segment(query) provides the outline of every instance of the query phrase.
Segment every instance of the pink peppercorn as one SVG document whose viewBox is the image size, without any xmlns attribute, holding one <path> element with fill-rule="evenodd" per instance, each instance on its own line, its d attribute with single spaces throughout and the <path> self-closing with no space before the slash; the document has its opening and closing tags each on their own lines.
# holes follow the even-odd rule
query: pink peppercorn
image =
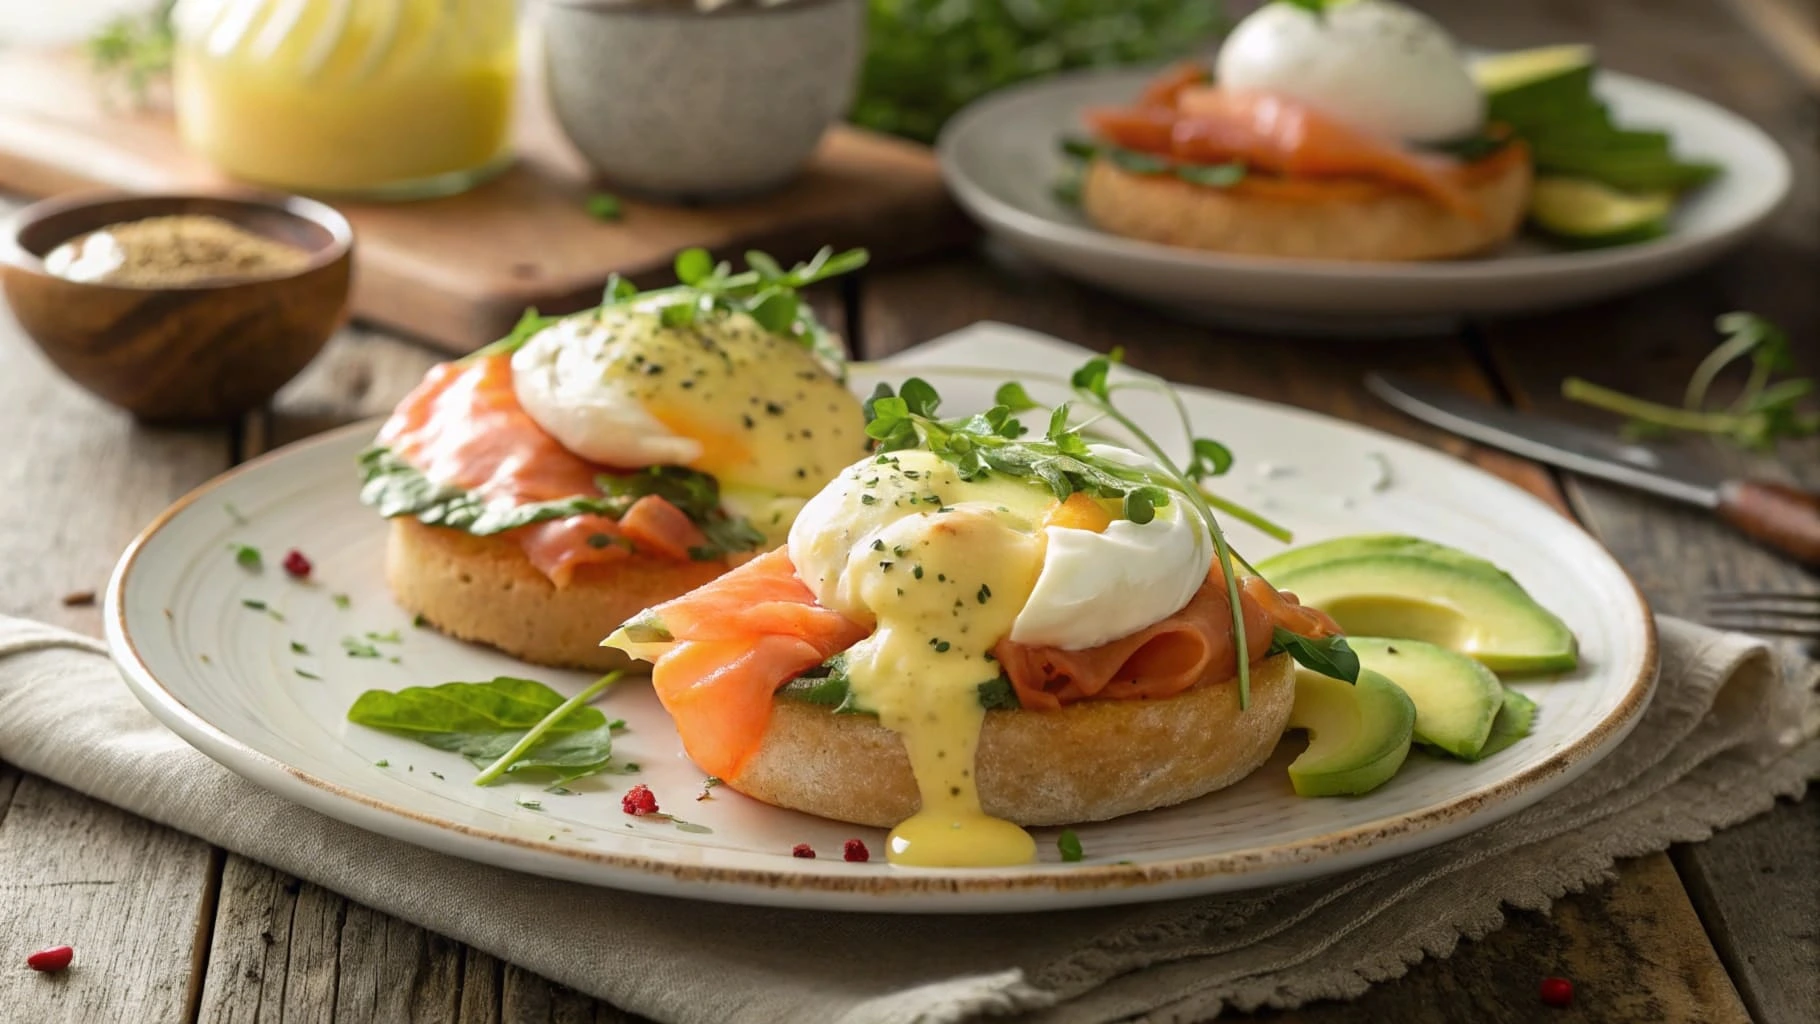
<svg viewBox="0 0 1820 1024">
<path fill-rule="evenodd" d="M 653 814 L 658 811 L 658 804 L 654 795 L 646 785 L 639 784 L 632 787 L 622 798 L 622 809 L 626 814 L 635 816 Z"/>
<path fill-rule="evenodd" d="M 813 849 L 809 844 L 804 843 L 795 845 L 792 849 L 792 856 L 796 858 L 809 859 L 814 859 L 816 855 Z"/>
<path fill-rule="evenodd" d="M 26 962 L 28 967 L 35 971 L 47 973 L 60 972 L 68 968 L 73 959 L 73 948 L 67 945 L 60 945 L 41 950 L 28 956 Z"/>
<path fill-rule="evenodd" d="M 1549 977 L 1542 980 L 1540 986 L 1540 998 L 1547 1006 L 1564 1007 L 1571 1005 L 1574 994 L 1574 986 L 1570 980 L 1558 977 Z"/>
<path fill-rule="evenodd" d="M 282 561 L 282 569 L 290 576 L 294 578 L 307 578 L 313 570 L 313 566 L 309 559 L 297 550 L 291 549 Z"/>
<path fill-rule="evenodd" d="M 870 858 L 869 850 L 863 841 L 857 838 L 852 838 L 845 841 L 843 848 L 843 857 L 846 862 L 868 862 Z"/>
</svg>

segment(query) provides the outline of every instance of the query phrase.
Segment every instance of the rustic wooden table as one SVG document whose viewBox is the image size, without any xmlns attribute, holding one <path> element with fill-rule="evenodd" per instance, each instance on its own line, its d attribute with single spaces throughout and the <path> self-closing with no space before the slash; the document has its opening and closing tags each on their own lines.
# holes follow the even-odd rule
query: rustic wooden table
<svg viewBox="0 0 1820 1024">
<path fill-rule="evenodd" d="M 1815 106 L 1713 2 L 1468 4 L 1459 0 L 1439 6 L 1467 40 L 1501 47 L 1590 38 L 1615 66 L 1703 93 L 1773 130 L 1798 161 L 1799 193 L 1771 232 L 1717 269 L 1620 302 L 1543 318 L 1466 324 L 1452 336 L 1390 342 L 1294 341 L 1178 324 L 1033 270 L 989 249 L 873 274 L 817 300 L 866 356 L 886 354 L 983 317 L 1024 324 L 1100 349 L 1123 343 L 1133 362 L 1174 378 L 1319 410 L 1452 450 L 1546 498 L 1601 537 L 1663 613 L 1695 615 L 1702 592 L 1742 586 L 1815 591 L 1817 582 L 1689 511 L 1470 447 L 1397 416 L 1362 393 L 1359 376 L 1370 367 L 1409 371 L 1512 404 L 1580 416 L 1557 397 L 1558 380 L 1571 372 L 1668 400 L 1713 340 L 1712 317 L 1729 309 L 1753 309 L 1787 326 L 1810 373 L 1820 368 L 1820 179 Z M 488 956 L 0 764 L 0 944 L 10 951 L 53 940 L 75 944 L 83 969 L 55 980 L 0 963 L 0 1019 L 8 1022 L 183 1021 L 621 1021 L 625 1015 Z M 1623 863 L 1609 885 L 1561 900 L 1550 914 L 1515 912 L 1504 929 L 1348 1002 L 1271 1016 L 1309 1021 L 1523 1021 L 1543 1017 L 1536 985 L 1547 974 L 1575 979 L 1579 998 L 1560 1020 L 1809 1022 L 1820 1016 L 1820 799 L 1808 798 L 1698 844 Z M 238 461 L 334 425 L 384 412 L 438 357 L 406 341 L 351 328 L 269 407 L 233 429 L 185 432 L 144 430 L 56 376 L 9 321 L 0 322 L 0 434 L 11 441 L 0 477 L 0 610 L 99 633 L 99 612 L 64 599 L 101 586 L 121 546 L 172 499 Z M 1820 444 L 1808 443 L 1749 468 L 1820 486 Z M 1750 459 L 1703 446 L 1700 457 L 1738 470 Z"/>
</svg>

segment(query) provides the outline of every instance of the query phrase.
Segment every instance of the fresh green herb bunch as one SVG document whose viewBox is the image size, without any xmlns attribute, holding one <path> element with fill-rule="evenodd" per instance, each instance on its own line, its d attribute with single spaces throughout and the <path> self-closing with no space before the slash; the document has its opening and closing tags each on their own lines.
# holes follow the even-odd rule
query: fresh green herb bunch
<svg viewBox="0 0 1820 1024">
<path fill-rule="evenodd" d="M 1217 38 L 1229 25 L 1221 0 L 870 0 L 869 49 L 851 119 L 864 127 L 931 142 L 949 117 L 974 99 L 1015 82 L 1069 69 L 1153 62 L 1183 56 Z"/>
<path fill-rule="evenodd" d="M 1786 334 L 1773 323 L 1751 312 L 1731 312 L 1718 317 L 1715 324 L 1726 337 L 1697 367 L 1689 380 L 1680 407 L 1647 401 L 1572 376 L 1562 383 L 1564 397 L 1629 417 L 1624 429 L 1629 436 L 1645 437 L 1680 432 L 1713 436 L 1754 451 L 1770 451 L 1782 440 L 1808 437 L 1820 432 L 1820 412 L 1802 410 L 1800 403 L 1814 391 L 1814 380 L 1805 377 L 1777 378 L 1796 369 Z M 1716 408 L 1710 399 L 1711 388 L 1728 367 L 1747 358 L 1750 368 L 1745 384 L 1733 402 Z"/>
<path fill-rule="evenodd" d="M 1090 360 L 1073 373 L 1068 383 L 1078 403 L 1096 414 L 1081 425 L 1071 423 L 1074 402 L 1053 407 L 1046 432 L 1039 438 L 1031 437 L 1016 413 L 1042 408 L 1019 382 L 1006 383 L 997 390 L 994 407 L 969 417 L 937 419 L 940 397 L 935 388 L 922 378 L 907 379 L 897 392 L 882 383 L 865 405 L 868 433 L 882 453 L 911 448 L 927 449 L 955 467 L 962 479 L 977 479 L 992 473 L 1038 481 L 1061 501 L 1078 492 L 1122 502 L 1125 516 L 1138 524 L 1151 522 L 1157 508 L 1180 498 L 1198 513 L 1211 536 L 1228 591 L 1237 650 L 1248 650 L 1233 553 L 1198 481 L 1225 473 L 1233 462 L 1229 449 L 1212 439 L 1192 438 L 1188 464 L 1178 467 L 1161 446 L 1115 405 L 1114 393 L 1125 389 L 1162 390 L 1174 397 L 1165 384 L 1147 379 L 1111 383 L 1110 366 L 1123 358 L 1121 350 Z M 1156 465 L 1133 465 L 1093 452 L 1083 432 L 1102 419 L 1116 424 L 1138 440 Z M 1241 708 L 1249 705 L 1249 664 L 1239 658 Z"/>
<path fill-rule="evenodd" d="M 169 70 L 173 56 L 174 38 L 171 15 L 176 0 L 161 0 L 153 11 L 138 15 L 122 14 L 112 19 L 87 40 L 86 47 L 91 65 L 101 78 L 118 80 L 135 102 L 143 102 L 153 79 Z"/>
<path fill-rule="evenodd" d="M 644 292 L 618 274 L 610 277 L 598 311 L 633 306 L 656 312 L 666 327 L 688 327 L 707 317 L 732 313 L 746 313 L 767 331 L 796 341 L 820 355 L 832 367 L 842 367 L 845 356 L 797 292 L 806 286 L 857 270 L 868 262 L 869 252 L 860 248 L 838 253 L 825 246 L 808 261 L 785 270 L 768 254 L 752 250 L 745 254 L 748 270 L 735 274 L 727 262 L 716 263 L 706 249 L 694 248 L 679 251 L 674 262 L 676 285 Z M 530 308 L 507 336 L 478 351 L 476 356 L 514 352 L 533 336 L 562 317 L 545 316 Z"/>
</svg>

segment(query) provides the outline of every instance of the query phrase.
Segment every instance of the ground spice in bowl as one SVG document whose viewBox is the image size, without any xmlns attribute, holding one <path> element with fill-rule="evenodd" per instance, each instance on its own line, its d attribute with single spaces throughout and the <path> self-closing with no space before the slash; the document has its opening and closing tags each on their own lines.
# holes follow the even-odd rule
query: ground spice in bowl
<svg viewBox="0 0 1820 1024">
<path fill-rule="evenodd" d="M 285 276 L 304 269 L 311 257 L 305 250 L 240 228 L 224 219 L 202 215 L 175 215 L 149 218 L 107 226 L 61 244 L 43 259 L 47 272 L 73 281 L 147 288 L 176 287 L 221 280 L 252 280 Z"/>
</svg>

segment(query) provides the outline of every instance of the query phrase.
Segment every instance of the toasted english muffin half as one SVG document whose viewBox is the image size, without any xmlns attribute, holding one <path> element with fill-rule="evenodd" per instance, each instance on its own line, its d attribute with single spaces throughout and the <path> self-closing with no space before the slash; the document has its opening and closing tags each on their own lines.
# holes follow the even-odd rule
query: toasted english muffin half
<svg viewBox="0 0 1820 1024">
<path fill-rule="evenodd" d="M 1253 772 L 1270 757 L 1285 729 L 1294 700 L 1294 662 L 1280 654 L 1251 666 L 1250 706 L 1241 713 L 1236 680 L 1205 681 L 1177 696 L 1162 700 L 1086 700 L 1052 711 L 996 710 L 987 712 L 975 762 L 983 811 L 1024 826 L 1084 823 L 1178 804 L 1234 784 Z M 779 696 L 760 751 L 728 786 L 766 803 L 860 825 L 889 828 L 908 818 L 921 807 L 917 787 L 901 738 L 867 714 L 836 714 L 829 707 Z"/>
<path fill-rule="evenodd" d="M 1412 191 L 1362 179 L 1285 180 L 1253 175 L 1225 189 L 1192 183 L 1170 174 L 1140 174 L 1124 170 L 1102 157 L 1091 160 L 1082 183 L 1082 209 L 1093 225 L 1115 234 L 1169 245 L 1234 254 L 1353 261 L 1417 261 L 1456 258 L 1482 252 L 1510 240 L 1522 223 L 1532 181 L 1532 162 L 1519 142 L 1461 170 L 1467 189 L 1485 215 L 1481 220 L 1470 219 Z"/>
<path fill-rule="evenodd" d="M 387 581 L 398 603 L 440 631 L 459 639 L 485 644 L 534 664 L 603 672 L 627 666 L 631 660 L 621 652 L 599 646 L 601 640 L 631 616 L 709 582 L 730 569 L 727 561 L 678 561 L 635 554 L 613 563 L 581 565 L 568 585 L 559 588 L 531 563 L 516 540 L 506 535 L 479 536 L 402 517 L 391 520 L 385 563 Z"/>
</svg>

